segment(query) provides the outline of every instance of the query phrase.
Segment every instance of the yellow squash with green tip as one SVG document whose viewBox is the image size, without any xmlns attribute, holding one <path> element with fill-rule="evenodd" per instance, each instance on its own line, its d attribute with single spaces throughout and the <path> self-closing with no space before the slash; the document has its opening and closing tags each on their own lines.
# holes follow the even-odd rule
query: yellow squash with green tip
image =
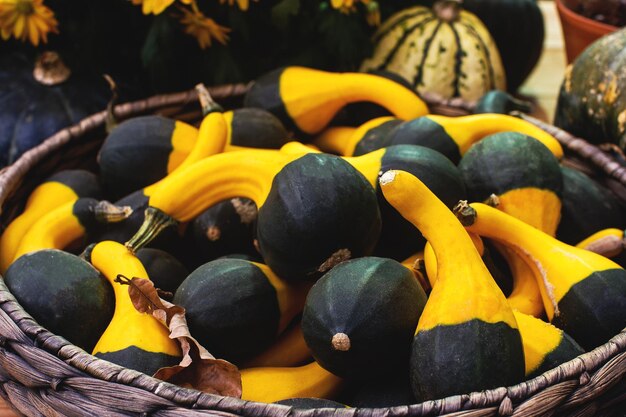
<svg viewBox="0 0 626 417">
<path fill-rule="evenodd" d="M 541 277 L 538 283 L 545 310 L 550 322 L 565 331 L 587 350 L 597 347 L 626 327 L 626 271 L 613 261 L 595 253 L 568 245 L 541 231 L 499 210 L 481 203 L 459 204 L 456 213 L 468 230 L 500 241 L 516 251 L 535 271 L 535 277 Z"/>
<path fill-rule="evenodd" d="M 392 80 L 376 75 L 361 73 L 335 73 L 297 66 L 290 66 L 275 70 L 262 76 L 255 81 L 244 99 L 244 107 L 256 107 L 266 109 L 278 117 L 289 130 L 294 130 L 299 138 L 320 133 L 338 112 L 347 104 L 362 101 L 369 101 L 383 106 L 398 118 L 408 120 L 428 113 L 428 107 L 414 92 Z"/>
<path fill-rule="evenodd" d="M 380 214 L 372 181 L 365 177 L 348 162 L 339 157 L 316 152 L 304 145 L 302 150 L 279 151 L 258 149 L 214 155 L 169 176 L 150 197 L 145 220 L 139 230 L 125 245 L 134 252 L 146 244 L 168 225 L 189 221 L 214 204 L 229 198 L 244 197 L 253 201 L 259 209 L 257 228 L 259 246 L 267 265 L 283 279 L 303 279 L 320 275 L 342 259 L 363 256 L 371 252 L 380 231 Z M 293 243 L 296 234 L 299 240 L 298 246 Z M 303 215 L 302 207 L 306 208 L 307 214 Z M 352 216 L 358 210 L 361 216 Z"/>
<path fill-rule="evenodd" d="M 101 193 L 96 175 L 90 172 L 82 170 L 65 170 L 51 176 L 33 190 L 27 200 L 23 212 L 10 223 L 0 237 L 0 273 L 4 273 L 15 258 L 15 254 L 24 235 L 35 222 L 52 210 L 66 203 L 75 201 L 81 197 L 99 198 Z"/>
<path fill-rule="evenodd" d="M 380 186 L 386 199 L 425 236 L 432 246 L 438 261 L 437 279 L 418 324 L 412 347 L 411 366 L 411 382 L 416 399 L 420 401 L 515 384 L 524 377 L 524 362 L 521 338 L 514 315 L 506 299 L 494 281 L 470 237 L 450 210 L 417 178 L 403 171 L 388 171 L 380 177 Z"/>
<path fill-rule="evenodd" d="M 30 252 L 43 249 L 64 249 L 73 242 L 86 237 L 86 235 L 94 232 L 106 223 L 110 223 L 122 221 L 128 217 L 132 212 L 129 207 L 118 207 L 106 201 L 100 201 L 90 198 L 82 198 L 66 203 L 40 217 L 25 234 L 15 252 L 13 261 Z"/>
<path fill-rule="evenodd" d="M 88 259 L 94 267 L 100 271 L 113 286 L 115 297 L 115 310 L 111 321 L 94 348 L 92 354 L 98 357 L 128 368 L 137 370 L 152 376 L 160 367 L 177 365 L 180 360 L 181 351 L 177 342 L 169 337 L 169 329 L 150 314 L 139 312 L 134 306 L 130 298 L 127 285 L 123 285 L 116 281 L 119 275 L 129 278 L 149 279 L 140 261 L 121 244 L 110 241 L 104 241 L 97 244 L 89 251 Z"/>
</svg>

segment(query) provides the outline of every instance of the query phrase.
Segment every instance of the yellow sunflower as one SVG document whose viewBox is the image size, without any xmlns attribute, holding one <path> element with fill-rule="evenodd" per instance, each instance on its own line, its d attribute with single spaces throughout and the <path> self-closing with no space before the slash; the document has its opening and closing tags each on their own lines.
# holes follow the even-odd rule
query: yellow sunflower
<svg viewBox="0 0 626 417">
<path fill-rule="evenodd" d="M 371 26 L 379 26 L 381 20 L 379 7 L 378 3 L 374 0 L 360 0 L 360 2 L 365 6 L 366 10 L 366 19 L 367 23 Z M 330 0 L 331 6 L 336 9 L 343 13 L 348 14 L 354 12 L 356 12 L 357 8 L 356 4 L 359 2 L 359 0 Z"/>
<path fill-rule="evenodd" d="M 355 10 L 355 2 L 359 1 L 357 0 L 331 0 L 331 4 L 334 9 L 339 9 L 341 12 L 346 13 L 350 12 Z"/>
<path fill-rule="evenodd" d="M 12 36 L 16 39 L 23 41 L 29 40 L 34 46 L 38 46 L 40 42 L 46 43 L 48 33 L 58 33 L 58 23 L 54 16 L 53 11 L 44 5 L 42 0 L 0 0 L 0 34 L 4 40 L 8 40 Z"/>
<path fill-rule="evenodd" d="M 173 3 L 176 1 L 174 0 L 131 0 L 133 4 L 138 5 L 142 4 L 142 10 L 143 14 L 151 14 L 157 15 L 161 13 Z M 190 4 L 195 0 L 179 0 L 185 4 Z"/>
<path fill-rule="evenodd" d="M 207 17 L 195 7 L 193 11 L 187 8 L 179 7 L 183 14 L 179 19 L 180 23 L 184 26 L 184 32 L 194 37 L 195 37 L 202 49 L 206 49 L 212 45 L 212 38 L 224 45 L 228 42 L 228 33 L 231 29 L 219 25 L 212 19 Z"/>
</svg>

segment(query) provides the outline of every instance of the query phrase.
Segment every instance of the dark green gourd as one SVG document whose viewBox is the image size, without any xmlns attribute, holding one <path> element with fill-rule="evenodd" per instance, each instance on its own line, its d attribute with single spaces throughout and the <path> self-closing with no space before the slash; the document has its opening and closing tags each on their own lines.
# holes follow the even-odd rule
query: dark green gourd
<svg viewBox="0 0 626 417">
<path fill-rule="evenodd" d="M 8 269 L 4 277 L 6 285 L 22 306 L 40 324 L 52 332 L 67 339 L 72 343 L 88 351 L 93 348 L 112 317 L 115 303 L 113 291 L 110 285 L 98 271 L 78 256 L 54 249 L 47 249 L 31 253 L 17 259 Z"/>
<path fill-rule="evenodd" d="M 411 272 L 395 260 L 373 257 L 364 257 L 341 263 L 326 274 L 313 286 L 307 298 L 302 318 L 302 329 L 305 340 L 317 362 L 328 371 L 343 377 L 362 377 L 366 375 L 384 375 L 406 366 L 409 356 L 411 343 L 418 320 L 426 302 L 426 295 Z"/>
<path fill-rule="evenodd" d="M 308 154 L 285 166 L 275 177 L 266 200 L 259 210 L 257 225 L 257 236 L 260 251 L 265 261 L 277 275 L 286 279 L 317 278 L 341 261 L 371 254 L 380 233 L 380 214 L 374 190 L 363 175 L 341 158 L 322 154 Z"/>
<path fill-rule="evenodd" d="M 563 178 L 563 192 L 561 218 L 556 235 L 558 239 L 573 246 L 597 231 L 607 228 L 626 228 L 626 208 L 616 197 L 612 192 L 605 188 L 582 172 L 565 166 L 560 166 Z"/>
<path fill-rule="evenodd" d="M 132 118 L 125 121 L 116 126 L 107 137 L 103 143 L 98 155 L 102 182 L 112 199 L 117 199 L 156 182 L 163 178 L 175 169 L 191 151 L 198 135 L 198 129 L 186 123 L 169 118 L 153 115 Z"/>
<path fill-rule="evenodd" d="M 191 332 L 197 340 L 215 356 L 236 362 L 247 359 L 263 351 L 276 337 L 302 310 L 309 285 L 287 285 L 277 277 L 267 266 L 239 259 L 218 259 L 202 265 L 188 276 L 179 287 L 174 296 L 173 303 L 185 308 L 187 321 Z"/>
<path fill-rule="evenodd" d="M 193 258 L 193 263 L 201 264 L 223 256 L 236 253 L 244 254 L 259 255 L 254 246 L 254 231 L 258 211 L 254 203 L 248 198 L 233 198 L 222 201 L 207 209 L 190 222 L 185 233 L 185 239 L 193 253 L 186 258 Z"/>
</svg>

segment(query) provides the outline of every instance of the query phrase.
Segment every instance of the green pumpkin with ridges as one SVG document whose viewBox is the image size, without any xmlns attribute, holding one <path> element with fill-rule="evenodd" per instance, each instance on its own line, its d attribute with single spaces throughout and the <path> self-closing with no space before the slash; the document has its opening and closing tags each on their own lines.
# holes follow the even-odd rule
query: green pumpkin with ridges
<svg viewBox="0 0 626 417">
<path fill-rule="evenodd" d="M 597 40 L 586 48 L 567 69 L 559 93 L 554 119 L 554 124 L 574 135 L 585 139 L 593 143 L 613 142 L 626 151 L 626 56 L 623 52 L 626 48 L 626 28 L 622 28 Z"/>
<path fill-rule="evenodd" d="M 251 358 L 268 347 L 302 310 L 305 298 L 310 285 L 289 285 L 282 281 L 265 265 L 238 259 L 219 259 L 204 264 L 191 273 L 178 288 L 174 296 L 173 303 L 185 308 L 187 320 L 191 334 L 214 355 L 235 362 Z"/>
<path fill-rule="evenodd" d="M 475 318 L 466 322 L 449 325 L 442 324 L 430 329 L 419 331 L 416 335 L 412 345 L 411 363 L 420 365 L 411 367 L 411 379 L 414 393 L 418 401 L 432 400 L 453 395 L 513 385 L 520 382 L 523 376 L 523 367 L 511 366 L 512 363 L 524 363 L 523 353 L 519 331 L 510 327 L 505 322 L 489 323 Z M 458 361 L 453 375 L 449 374 L 448 358 L 457 356 L 460 352 L 473 360 Z M 478 336 L 486 342 L 474 345 L 467 344 L 467 340 L 473 340 Z M 429 384 L 423 384 L 424 379 Z"/>
<path fill-rule="evenodd" d="M 554 156 L 543 144 L 531 137 L 517 132 L 502 132 L 487 136 L 470 148 L 459 163 L 459 167 L 468 190 L 468 195 L 472 201 L 485 201 L 491 194 L 500 195 L 515 189 L 532 188 L 543 190 L 550 190 L 560 198 L 562 194 L 563 181 L 558 162 Z"/>
</svg>

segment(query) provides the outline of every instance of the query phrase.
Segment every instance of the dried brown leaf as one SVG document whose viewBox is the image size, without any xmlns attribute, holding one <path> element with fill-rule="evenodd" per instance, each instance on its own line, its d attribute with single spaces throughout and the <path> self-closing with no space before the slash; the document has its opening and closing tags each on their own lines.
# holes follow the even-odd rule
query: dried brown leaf
<svg viewBox="0 0 626 417">
<path fill-rule="evenodd" d="M 161 368 L 155 373 L 153 377 L 181 386 L 196 389 L 208 393 L 241 398 L 242 389 L 240 372 L 237 367 L 228 361 L 217 359 L 194 339 L 189 330 L 185 316 L 185 309 L 160 298 L 157 290 L 149 279 L 135 278 L 129 279 L 119 274 L 116 281 L 129 286 L 129 295 L 133 304 L 138 311 L 151 314 L 169 329 L 170 333 L 169 337 L 178 341 L 183 354 L 180 363 L 176 366 Z"/>
</svg>

